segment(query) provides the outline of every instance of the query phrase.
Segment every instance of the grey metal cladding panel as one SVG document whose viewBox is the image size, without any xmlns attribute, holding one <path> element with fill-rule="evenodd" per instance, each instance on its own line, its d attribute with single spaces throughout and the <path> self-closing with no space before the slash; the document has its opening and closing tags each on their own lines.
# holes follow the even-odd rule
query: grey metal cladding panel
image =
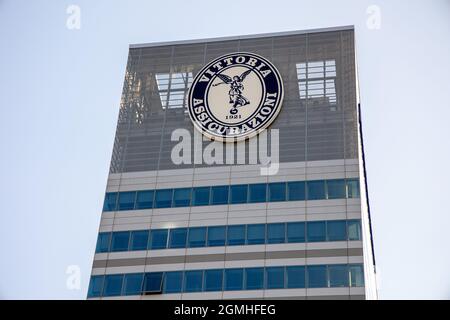
<svg viewBox="0 0 450 320">
<path fill-rule="evenodd" d="M 193 133 L 194 128 L 184 108 L 164 109 L 162 104 L 155 74 L 162 73 L 166 74 L 186 72 L 195 75 L 205 63 L 221 55 L 238 51 L 248 51 L 263 55 L 273 62 L 282 74 L 285 90 L 285 96 L 281 112 L 270 128 L 280 129 L 280 161 L 328 160 L 357 157 L 357 124 L 353 29 L 305 34 L 275 36 L 247 39 L 238 39 L 201 43 L 143 47 L 136 49 L 130 49 L 110 170 L 112 172 L 123 172 L 194 167 L 192 164 L 178 166 L 173 164 L 170 157 L 172 148 L 175 143 L 170 140 L 173 129 L 184 128 Z M 325 60 L 335 60 L 336 66 L 335 86 L 337 103 L 335 108 L 323 99 L 300 99 L 299 82 L 297 75 L 297 64 Z"/>
</svg>

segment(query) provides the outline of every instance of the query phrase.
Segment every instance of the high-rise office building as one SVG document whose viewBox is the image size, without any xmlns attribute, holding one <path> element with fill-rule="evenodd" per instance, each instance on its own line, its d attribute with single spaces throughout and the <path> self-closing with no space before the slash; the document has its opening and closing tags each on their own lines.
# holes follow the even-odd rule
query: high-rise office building
<svg viewBox="0 0 450 320">
<path fill-rule="evenodd" d="M 88 294 L 89 299 L 235 299 L 248 298 L 325 299 L 377 299 L 374 257 L 361 128 L 353 26 L 323 29 L 223 38 L 134 45 L 130 46 L 119 116 Z"/>
</svg>

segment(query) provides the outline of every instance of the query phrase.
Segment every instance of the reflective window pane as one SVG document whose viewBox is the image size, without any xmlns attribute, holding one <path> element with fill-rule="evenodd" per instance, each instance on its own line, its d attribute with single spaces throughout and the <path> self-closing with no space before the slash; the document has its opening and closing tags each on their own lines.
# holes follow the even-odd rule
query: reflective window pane
<svg viewBox="0 0 450 320">
<path fill-rule="evenodd" d="M 245 290 L 254 290 L 263 289 L 264 287 L 264 268 L 246 268 L 245 271 Z"/>
<path fill-rule="evenodd" d="M 162 282 L 163 272 L 156 272 L 152 273 L 146 273 L 144 279 L 144 284 L 143 289 L 144 293 L 158 293 L 162 291 Z"/>
<path fill-rule="evenodd" d="M 358 220 L 349 220 L 348 223 L 348 240 L 361 240 L 361 228 L 360 221 Z"/>
<path fill-rule="evenodd" d="M 284 243 L 285 241 L 285 224 L 283 223 L 275 223 L 271 224 L 267 224 L 267 243 L 271 244 L 280 243 Z"/>
<path fill-rule="evenodd" d="M 326 225 L 325 221 L 315 221 L 313 222 L 307 222 L 307 241 L 312 242 L 326 241 Z"/>
<path fill-rule="evenodd" d="M 151 230 L 150 235 L 150 241 L 149 248 L 152 249 L 164 249 L 167 247 L 167 243 L 168 231 L 167 229 L 159 229 L 161 230 L 155 229 L 157 230 Z"/>
<path fill-rule="evenodd" d="M 230 187 L 230 203 L 232 204 L 247 203 L 247 199 L 248 185 L 235 185 Z"/>
<path fill-rule="evenodd" d="M 105 278 L 104 283 L 103 296 L 119 296 L 121 293 L 122 287 L 123 275 L 119 274 L 120 275 L 106 275 Z"/>
<path fill-rule="evenodd" d="M 149 230 L 141 230 L 139 231 L 132 231 L 131 233 L 130 250 L 147 250 L 149 234 Z"/>
<path fill-rule="evenodd" d="M 203 247 L 205 246 L 206 238 L 206 227 L 192 227 L 194 228 L 189 228 L 188 239 L 188 243 L 190 248 L 199 247 Z"/>
<path fill-rule="evenodd" d="M 210 189 L 210 187 L 198 187 L 193 189 L 193 206 L 209 205 Z"/>
<path fill-rule="evenodd" d="M 191 188 L 181 188 L 179 189 L 174 189 L 173 198 L 173 207 L 183 207 L 188 206 L 190 205 L 191 197 Z"/>
<path fill-rule="evenodd" d="M 226 269 L 225 272 L 225 286 L 224 290 L 242 290 L 243 288 L 243 269 Z"/>
<path fill-rule="evenodd" d="M 226 230 L 225 226 L 215 226 L 211 227 L 208 227 L 208 246 L 224 246 L 225 244 L 225 230 Z"/>
<path fill-rule="evenodd" d="M 227 228 L 227 245 L 243 245 L 245 244 L 245 240 L 246 226 L 244 225 L 229 225 Z"/>
<path fill-rule="evenodd" d="M 346 221 L 327 221 L 327 240 L 330 241 L 346 241 L 347 239 Z"/>
<path fill-rule="evenodd" d="M 211 188 L 211 204 L 215 205 L 228 204 L 228 200 L 229 188 L 228 186 L 215 186 Z"/>
<path fill-rule="evenodd" d="M 138 209 L 149 209 L 153 208 L 153 204 L 154 192 L 153 190 L 150 190 L 146 191 L 139 191 L 137 192 L 135 208 Z"/>
<path fill-rule="evenodd" d="M 269 201 L 273 202 L 278 201 L 285 201 L 286 199 L 286 183 L 282 182 L 284 183 L 270 183 L 269 186 Z"/>
<path fill-rule="evenodd" d="M 94 297 L 99 297 L 102 295 L 104 279 L 104 278 L 103 274 L 102 276 L 92 276 L 90 280 L 88 292 L 88 296 L 89 298 Z"/>
<path fill-rule="evenodd" d="M 117 193 L 106 193 L 104 201 L 103 211 L 112 211 L 116 210 L 117 201 L 118 195 L 117 197 Z"/>
<path fill-rule="evenodd" d="M 171 229 L 170 232 L 169 248 L 184 248 L 186 247 L 187 229 L 185 228 L 179 228 L 175 229 Z"/>
<path fill-rule="evenodd" d="M 260 184 L 250 184 L 249 187 L 249 202 L 252 203 L 262 202 L 266 202 L 266 192 L 267 186 L 264 182 Z"/>
<path fill-rule="evenodd" d="M 109 252 L 109 248 L 110 244 L 111 234 L 110 232 L 105 232 L 107 233 L 99 233 L 98 236 L 96 247 L 96 253 Z"/>
<path fill-rule="evenodd" d="M 328 199 L 342 199 L 346 198 L 346 193 L 345 180 L 343 179 L 339 179 L 335 180 L 327 180 Z"/>
<path fill-rule="evenodd" d="M 291 223 L 287 223 L 287 239 L 288 243 L 301 243 L 305 242 L 305 223 L 303 222 L 295 222 Z"/>
<path fill-rule="evenodd" d="M 195 270 L 197 271 L 185 271 L 184 276 L 184 292 L 198 292 L 202 291 L 202 285 L 203 271 L 199 270 Z"/>
<path fill-rule="evenodd" d="M 144 274 L 142 273 L 135 273 L 133 274 L 126 274 L 125 273 L 123 282 L 122 295 L 140 295 L 142 291 L 142 287 Z"/>
<path fill-rule="evenodd" d="M 347 179 L 346 183 L 347 185 L 347 197 L 350 198 L 359 198 L 360 196 L 360 190 L 359 183 L 358 179 Z"/>
<path fill-rule="evenodd" d="M 130 232 L 126 231 L 124 232 L 113 232 L 112 235 L 111 247 L 111 251 L 115 252 L 118 251 L 127 251 L 128 249 Z"/>
<path fill-rule="evenodd" d="M 306 199 L 306 185 L 304 181 L 300 181 L 302 182 L 289 182 L 287 183 L 288 193 L 288 200 L 291 201 L 302 201 Z"/>
<path fill-rule="evenodd" d="M 287 288 L 305 288 L 305 267 L 303 266 L 288 266 L 286 268 L 287 284 Z"/>
<path fill-rule="evenodd" d="M 171 189 L 165 189 L 161 190 L 156 190 L 155 195 L 155 208 L 166 208 L 171 207 L 172 200 L 172 196 L 173 190 Z"/>
<path fill-rule="evenodd" d="M 307 266 L 307 270 L 308 288 L 322 288 L 327 287 L 327 266 L 321 265 L 317 265 L 319 266 Z"/>
<path fill-rule="evenodd" d="M 221 269 L 219 270 L 205 270 L 204 273 L 204 291 L 222 291 L 223 274 L 223 270 Z"/>
<path fill-rule="evenodd" d="M 326 199 L 325 188 L 325 181 L 321 180 L 316 180 L 318 181 L 307 181 L 307 190 L 308 200 L 317 200 Z"/>
<path fill-rule="evenodd" d="M 329 266 L 328 267 L 329 277 L 330 287 L 348 287 L 349 285 L 349 278 L 348 269 L 347 265 L 331 265 Z"/>
<path fill-rule="evenodd" d="M 165 277 L 164 282 L 163 293 L 178 293 L 182 292 L 182 290 L 183 272 L 179 271 L 176 271 L 172 272 L 165 272 Z"/>
<path fill-rule="evenodd" d="M 266 269 L 267 289 L 277 289 L 284 288 L 284 267 L 267 267 Z"/>
<path fill-rule="evenodd" d="M 350 265 L 349 268 L 350 279 L 350 283 L 352 287 L 360 287 L 364 286 L 364 279 L 363 266 L 361 265 Z"/>
<path fill-rule="evenodd" d="M 264 244 L 265 242 L 265 225 L 263 224 L 256 224 L 252 225 L 248 225 L 247 228 L 247 244 Z"/>
<path fill-rule="evenodd" d="M 134 209 L 134 204 L 136 196 L 136 192 L 120 192 L 119 195 L 119 201 L 118 210 L 130 210 Z"/>
</svg>

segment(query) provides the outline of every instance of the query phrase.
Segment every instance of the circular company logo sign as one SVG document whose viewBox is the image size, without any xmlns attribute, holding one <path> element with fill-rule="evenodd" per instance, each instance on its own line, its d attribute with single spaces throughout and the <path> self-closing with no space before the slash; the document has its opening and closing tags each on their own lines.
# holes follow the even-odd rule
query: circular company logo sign
<svg viewBox="0 0 450 320">
<path fill-rule="evenodd" d="M 189 92 L 188 110 L 195 127 L 208 137 L 215 140 L 228 142 L 241 140 L 256 135 L 274 121 L 280 110 L 284 94 L 282 80 L 278 71 L 267 59 L 252 53 L 241 52 L 228 54 L 215 59 L 208 64 L 198 73 L 194 79 Z"/>
</svg>

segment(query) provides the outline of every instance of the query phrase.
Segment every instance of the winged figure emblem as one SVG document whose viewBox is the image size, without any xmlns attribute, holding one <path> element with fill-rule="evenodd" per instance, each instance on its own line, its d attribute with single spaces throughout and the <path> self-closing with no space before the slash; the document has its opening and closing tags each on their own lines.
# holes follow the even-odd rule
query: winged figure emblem
<svg viewBox="0 0 450 320">
<path fill-rule="evenodd" d="M 224 74 L 219 74 L 216 76 L 222 80 L 222 81 L 213 85 L 213 86 L 217 86 L 223 84 L 227 84 L 230 86 L 229 95 L 229 103 L 232 104 L 232 108 L 230 111 L 231 114 L 235 114 L 238 112 L 237 108 L 244 106 L 250 103 L 248 99 L 241 94 L 244 90 L 243 81 L 251 71 L 251 69 L 244 71 L 241 75 L 236 75 L 232 77 Z"/>
</svg>

